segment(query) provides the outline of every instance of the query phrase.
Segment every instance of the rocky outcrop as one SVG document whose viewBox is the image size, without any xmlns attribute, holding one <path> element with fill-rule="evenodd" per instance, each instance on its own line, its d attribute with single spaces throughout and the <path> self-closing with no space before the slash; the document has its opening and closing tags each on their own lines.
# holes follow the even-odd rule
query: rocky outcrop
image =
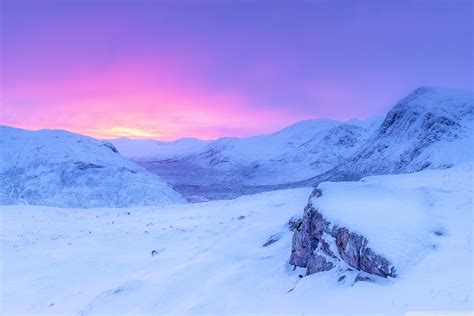
<svg viewBox="0 0 474 316">
<path fill-rule="evenodd" d="M 327 271 L 339 266 L 341 271 L 349 270 L 353 269 L 384 278 L 391 277 L 396 277 L 396 270 L 389 260 L 378 254 L 368 246 L 368 241 L 365 237 L 350 231 L 350 229 L 345 227 L 339 227 L 328 222 L 318 210 L 314 206 L 312 202 L 323 194 L 320 189 L 316 188 L 310 197 L 309 202 L 304 211 L 304 215 L 300 222 L 294 225 L 295 228 L 292 245 L 292 251 L 290 259 L 290 264 L 300 267 L 306 268 L 306 274 L 308 275 L 319 272 Z"/>
</svg>

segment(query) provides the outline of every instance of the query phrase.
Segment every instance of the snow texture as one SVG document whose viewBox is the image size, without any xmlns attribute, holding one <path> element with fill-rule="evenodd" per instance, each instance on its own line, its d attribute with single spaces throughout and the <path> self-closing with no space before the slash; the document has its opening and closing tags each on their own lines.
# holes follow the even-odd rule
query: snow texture
<svg viewBox="0 0 474 316">
<path fill-rule="evenodd" d="M 446 168 L 462 162 L 474 160 L 474 93 L 469 91 L 439 88 L 422 87 L 415 90 L 409 95 L 397 103 L 389 112 L 379 128 L 356 152 L 339 165 L 325 173 L 307 181 L 302 182 L 301 185 L 315 185 L 323 181 L 357 180 L 363 177 L 371 175 L 408 173 L 428 169 Z"/>
<path fill-rule="evenodd" d="M 473 308 L 472 164 L 464 164 L 453 168 L 396 176 L 384 176 L 368 178 L 356 183 L 322 184 L 323 197 L 315 202 L 327 218 L 364 234 L 374 248 L 390 257 L 401 269 L 398 277 L 384 281 L 364 282 L 364 277 L 352 278 L 332 270 L 300 278 L 305 272 L 300 267 L 295 270 L 288 264 L 292 234 L 288 227 L 288 220 L 300 215 L 312 188 L 268 192 L 227 201 L 169 205 L 158 207 L 104 208 L 87 210 L 31 206 L 1 206 L 2 289 L 0 313 L 5 315 L 26 314 L 77 314 L 81 315 L 130 314 L 158 315 L 169 314 L 257 314 L 404 315 L 406 311 L 433 310 L 465 311 Z"/>
<path fill-rule="evenodd" d="M 402 273 L 411 267 L 428 253 L 438 246 L 439 235 L 450 234 L 459 229 L 457 220 L 462 219 L 468 219 L 472 214 L 471 199 L 473 195 L 473 163 L 465 163 L 446 170 L 429 170 L 417 173 L 416 176 L 406 174 L 368 177 L 356 182 L 326 182 L 319 185 L 322 195 L 310 201 L 326 220 L 339 227 L 346 227 L 352 232 L 362 235 L 368 240 L 368 246 L 389 260 L 396 268 L 398 273 Z M 468 202 L 464 206 L 461 201 Z"/>
<path fill-rule="evenodd" d="M 50 130 L 30 131 L 3 126 L 0 126 L 0 204 L 4 205 L 17 204 L 24 204 L 87 208 L 94 207 L 123 207 L 135 205 L 155 205 L 185 201 L 182 197 L 156 175 L 149 172 L 142 167 L 120 155 L 111 143 L 99 141 L 92 138 L 60 130 Z"/>
</svg>

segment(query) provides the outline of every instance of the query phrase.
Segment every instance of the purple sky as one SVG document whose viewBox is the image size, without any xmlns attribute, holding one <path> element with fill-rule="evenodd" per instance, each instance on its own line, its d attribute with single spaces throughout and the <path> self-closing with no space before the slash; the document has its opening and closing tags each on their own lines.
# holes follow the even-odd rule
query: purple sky
<svg viewBox="0 0 474 316">
<path fill-rule="evenodd" d="M 18 1 L 2 1 L 1 32 L 1 109 L 0 123 L 27 128 L 62 128 L 98 137 L 132 136 L 171 139 L 189 136 L 207 138 L 222 136 L 244 136 L 270 132 L 302 119 L 326 117 L 343 120 L 384 114 L 399 99 L 418 86 L 424 85 L 473 89 L 473 2 L 452 0 L 440 1 L 118 1 L 105 0 L 99 1 Z"/>
</svg>

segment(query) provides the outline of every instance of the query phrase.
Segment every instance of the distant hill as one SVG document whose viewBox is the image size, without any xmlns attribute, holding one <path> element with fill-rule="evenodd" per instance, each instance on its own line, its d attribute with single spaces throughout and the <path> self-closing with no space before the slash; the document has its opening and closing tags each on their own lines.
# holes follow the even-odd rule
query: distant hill
<svg viewBox="0 0 474 316">
<path fill-rule="evenodd" d="M 101 141 L 88 137 L 60 130 L 49 130 L 31 131 L 4 126 L 0 126 L 0 204 L 6 205 L 15 204 L 25 204 L 83 208 L 96 207 L 122 207 L 138 205 L 155 205 L 185 201 L 180 194 L 176 192 L 158 176 L 151 173 L 135 163 L 123 157 L 111 143 Z"/>
</svg>

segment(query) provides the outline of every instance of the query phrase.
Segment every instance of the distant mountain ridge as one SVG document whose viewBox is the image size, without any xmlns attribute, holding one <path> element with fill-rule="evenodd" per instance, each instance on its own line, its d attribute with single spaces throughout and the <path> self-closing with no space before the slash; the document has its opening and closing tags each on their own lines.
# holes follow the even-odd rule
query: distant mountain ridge
<svg viewBox="0 0 474 316">
<path fill-rule="evenodd" d="M 226 137 L 213 141 L 183 139 L 172 142 L 146 140 L 114 139 L 111 143 L 64 131 L 51 130 L 29 131 L 4 126 L 0 126 L 0 204 L 16 204 L 20 203 L 55 206 L 80 207 L 151 205 L 184 201 L 181 194 L 191 201 L 228 198 L 265 191 L 316 185 L 324 181 L 358 180 L 371 175 L 409 173 L 427 169 L 447 168 L 459 163 L 474 160 L 474 92 L 440 88 L 420 87 L 395 104 L 385 117 L 341 122 L 326 119 L 302 121 L 272 134 L 243 138 Z M 124 158 L 121 154 L 141 165 Z"/>
<path fill-rule="evenodd" d="M 344 123 L 330 120 L 311 120 L 298 123 L 272 134 L 246 138 L 223 138 L 209 143 L 195 151 L 165 159 L 143 159 L 139 162 L 148 169 L 160 175 L 186 196 L 195 195 L 209 199 L 228 198 L 262 191 L 316 185 L 323 181 L 357 180 L 370 175 L 406 173 L 419 171 L 428 168 L 446 168 L 464 161 L 474 160 L 473 146 L 474 122 L 474 93 L 470 91 L 429 87 L 420 87 L 401 100 L 392 108 L 384 119 L 376 118 L 364 121 L 352 120 Z"/>
<path fill-rule="evenodd" d="M 124 137 L 110 140 L 116 148 L 118 148 L 121 154 L 130 159 L 140 161 L 154 159 L 170 159 L 186 155 L 198 151 L 213 141 L 211 141 L 194 138 L 182 138 L 171 142 L 167 142 L 150 139 L 132 139 Z"/>
<path fill-rule="evenodd" d="M 353 152 L 379 125 L 381 118 L 373 118 L 365 121 L 353 120 L 348 123 L 325 119 L 317 120 L 308 120 L 297 123 L 272 134 L 243 138 L 234 138 L 226 137 L 211 142 L 199 148 L 194 152 L 185 154 L 170 152 L 167 157 L 161 156 L 146 158 L 147 154 L 135 160 L 151 171 L 156 173 L 170 183 L 179 191 L 188 196 L 195 196 L 206 199 L 232 198 L 240 195 L 257 191 L 266 190 L 272 186 L 284 186 L 289 183 L 307 179 L 309 175 L 320 174 L 334 167 Z M 120 151 L 128 151 L 126 144 L 111 140 Z"/>
</svg>

